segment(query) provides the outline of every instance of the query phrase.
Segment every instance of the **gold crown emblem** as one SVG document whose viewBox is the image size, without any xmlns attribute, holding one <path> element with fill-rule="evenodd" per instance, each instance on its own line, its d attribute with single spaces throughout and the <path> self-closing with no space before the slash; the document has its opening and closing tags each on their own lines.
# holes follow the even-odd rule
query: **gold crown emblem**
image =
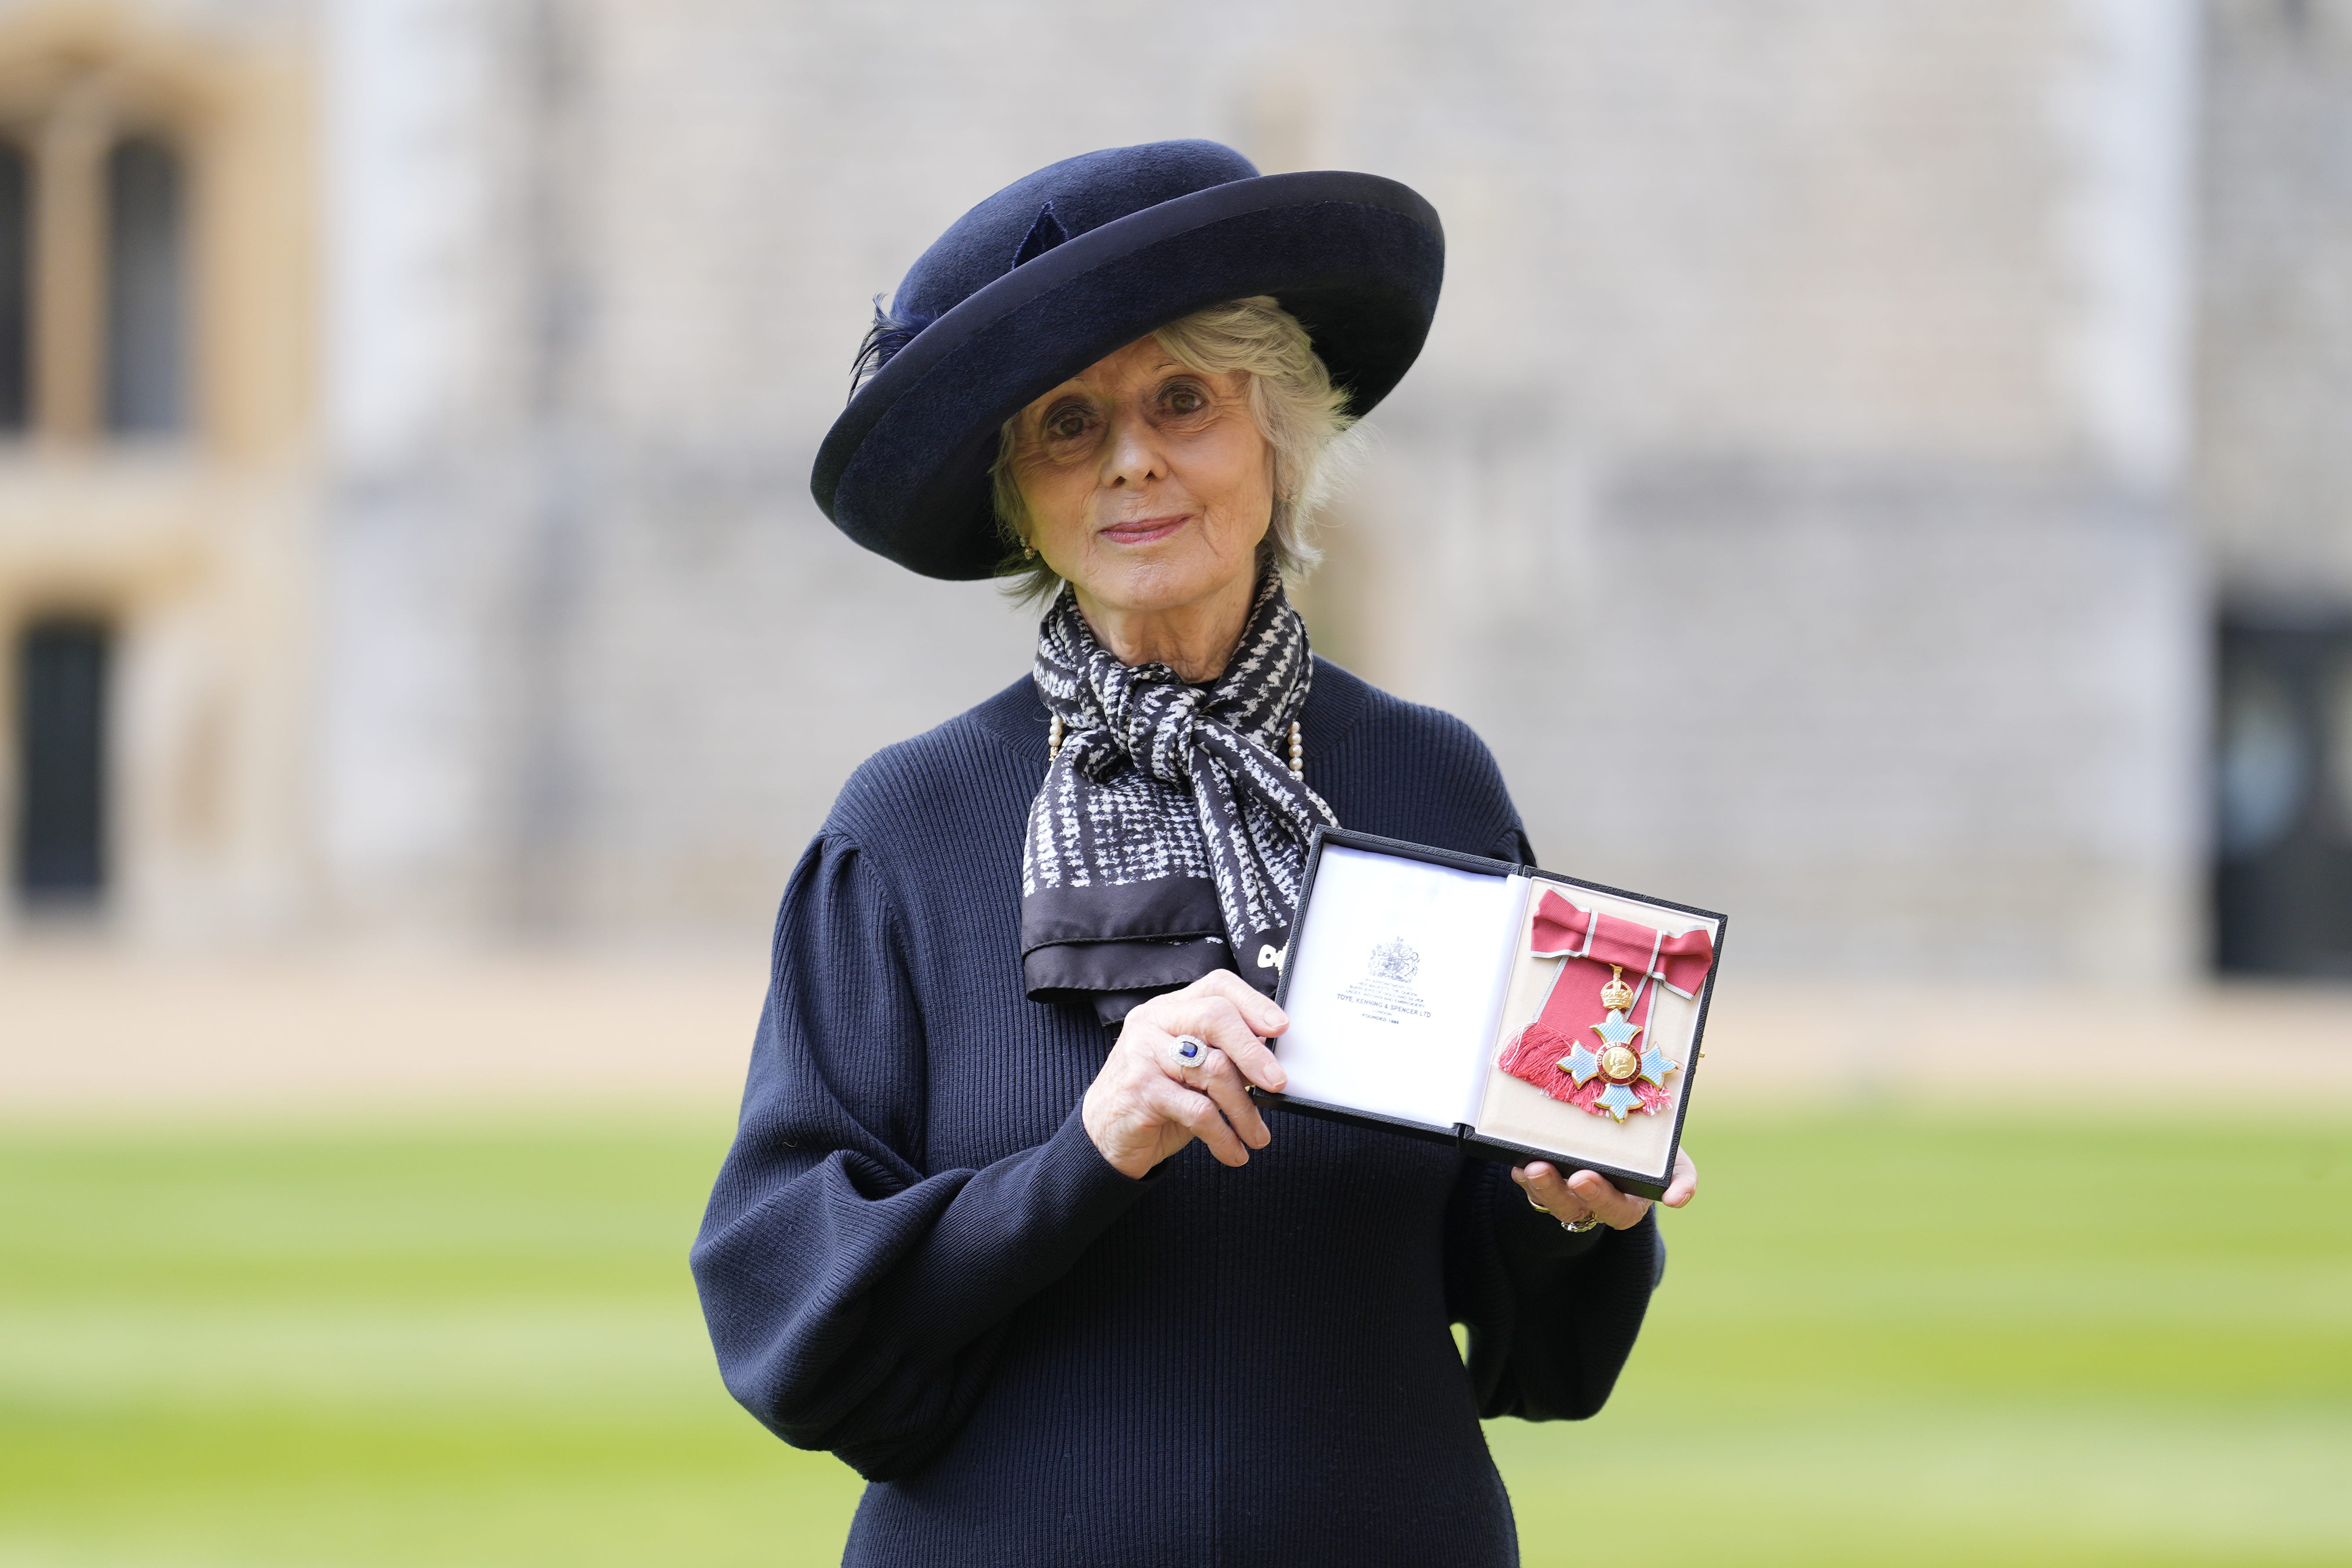
<svg viewBox="0 0 2352 1568">
<path fill-rule="evenodd" d="M 1605 1010 L 1622 1013 L 1633 1004 L 1634 992 L 1622 978 L 1622 965 L 1612 964 L 1612 978 L 1601 987 L 1600 999 Z"/>
</svg>

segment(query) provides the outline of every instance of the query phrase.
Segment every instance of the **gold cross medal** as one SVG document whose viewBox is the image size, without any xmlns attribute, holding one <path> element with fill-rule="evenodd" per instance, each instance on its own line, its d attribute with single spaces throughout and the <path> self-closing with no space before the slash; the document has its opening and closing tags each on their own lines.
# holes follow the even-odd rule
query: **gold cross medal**
<svg viewBox="0 0 2352 1568">
<path fill-rule="evenodd" d="M 1574 1080 L 1580 1091 L 1570 1100 L 1598 1115 L 1609 1115 L 1621 1124 L 1633 1110 L 1654 1113 L 1663 1096 L 1664 1078 L 1678 1068 L 1654 1045 L 1637 1051 L 1634 1043 L 1644 1026 L 1631 1024 L 1625 1016 L 1636 999 L 1633 990 L 1622 979 L 1622 965 L 1612 964 L 1612 979 L 1602 986 L 1600 996 L 1605 1018 L 1589 1026 L 1600 1038 L 1601 1047 L 1597 1052 L 1579 1042 L 1556 1066 Z M 1656 1092 L 1644 1096 L 1638 1085 L 1645 1080 Z M 1582 1090 L 1594 1089 L 1589 1100 Z"/>
</svg>

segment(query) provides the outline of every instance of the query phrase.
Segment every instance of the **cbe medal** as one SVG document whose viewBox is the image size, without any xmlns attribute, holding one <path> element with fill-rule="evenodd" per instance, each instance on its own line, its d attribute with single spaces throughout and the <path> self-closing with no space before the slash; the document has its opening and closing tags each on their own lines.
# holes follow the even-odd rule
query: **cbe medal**
<svg viewBox="0 0 2352 1568">
<path fill-rule="evenodd" d="M 1532 921 L 1530 955 L 1565 960 L 1539 1014 L 1505 1048 L 1497 1063 L 1504 1071 L 1572 1106 L 1622 1124 L 1631 1113 L 1654 1115 L 1670 1103 L 1666 1079 L 1682 1067 L 1654 1042 L 1643 1042 L 1647 1024 L 1632 1022 L 1631 1014 L 1646 997 L 1645 1019 L 1654 1009 L 1656 985 L 1694 996 L 1713 960 L 1711 937 L 1703 929 L 1669 938 L 1659 931 L 1579 907 L 1548 889 Z M 1583 1024 L 1596 997 L 1586 976 L 1606 963 L 1611 975 L 1598 989 L 1601 1021 Z M 1638 988 L 1623 979 L 1628 963 L 1639 966 L 1643 978 Z"/>
<path fill-rule="evenodd" d="M 1663 1091 L 1665 1076 L 1679 1067 L 1654 1045 L 1637 1052 L 1633 1043 L 1645 1026 L 1628 1023 L 1626 1016 L 1635 1002 L 1635 993 L 1622 979 L 1622 965 L 1612 964 L 1612 978 L 1601 989 L 1602 1021 L 1588 1026 L 1601 1041 L 1598 1053 L 1580 1042 L 1553 1065 L 1580 1089 L 1597 1077 L 1606 1084 L 1586 1108 L 1597 1114 L 1608 1114 L 1622 1123 L 1628 1112 L 1638 1110 L 1654 1114 L 1657 1106 L 1646 1102 L 1633 1084 L 1640 1079 Z"/>
</svg>

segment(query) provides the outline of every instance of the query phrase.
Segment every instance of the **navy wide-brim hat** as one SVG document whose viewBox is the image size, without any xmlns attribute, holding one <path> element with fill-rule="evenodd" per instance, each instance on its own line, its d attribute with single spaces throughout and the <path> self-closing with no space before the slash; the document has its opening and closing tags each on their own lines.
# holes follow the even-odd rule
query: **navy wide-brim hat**
<svg viewBox="0 0 2352 1568">
<path fill-rule="evenodd" d="M 1242 154 L 1211 141 L 1176 141 L 1094 152 L 1050 165 L 998 192 L 961 217 L 908 271 L 876 342 L 882 365 L 855 394 L 819 449 L 811 486 L 820 507 L 852 541 L 929 577 L 969 580 L 992 575 L 1003 556 L 987 477 L 1003 421 L 1062 381 L 1145 334 L 1197 310 L 1239 298 L 1268 294 L 1301 321 L 1353 415 L 1364 415 L 1395 386 L 1423 348 L 1441 289 L 1444 242 L 1435 210 L 1405 184 L 1363 173 L 1318 172 L 1262 176 Z"/>
</svg>

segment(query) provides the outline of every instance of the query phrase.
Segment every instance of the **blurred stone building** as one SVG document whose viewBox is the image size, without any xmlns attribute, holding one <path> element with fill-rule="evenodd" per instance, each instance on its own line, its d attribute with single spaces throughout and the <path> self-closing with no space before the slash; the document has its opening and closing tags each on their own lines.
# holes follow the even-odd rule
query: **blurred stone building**
<svg viewBox="0 0 2352 1568">
<path fill-rule="evenodd" d="M 79 909 L 128 935 L 407 931 L 632 940 L 759 930 L 804 841 L 855 762 L 1020 676 L 1030 633 L 987 585 L 921 583 L 838 539 L 804 488 L 872 299 L 964 206 L 1031 167 L 1085 148 L 1186 134 L 1229 140 L 1265 166 L 1374 169 L 1428 194 L 1449 227 L 1448 293 L 1423 363 L 1371 423 L 1372 455 L 1303 597 L 1322 649 L 1397 691 L 1461 711 L 1496 747 L 1547 865 L 1732 910 L 1745 964 L 2134 981 L 2189 975 L 2223 951 L 2310 970 L 2351 965 L 2352 455 L 2352 0 L 1701 0 L 1662 5 L 1203 0 L 1177 27 L 1143 7 L 649 0 L 56 0 L 0 5 L 0 613 L 10 647 L 9 850 L 19 931 Z"/>
</svg>

